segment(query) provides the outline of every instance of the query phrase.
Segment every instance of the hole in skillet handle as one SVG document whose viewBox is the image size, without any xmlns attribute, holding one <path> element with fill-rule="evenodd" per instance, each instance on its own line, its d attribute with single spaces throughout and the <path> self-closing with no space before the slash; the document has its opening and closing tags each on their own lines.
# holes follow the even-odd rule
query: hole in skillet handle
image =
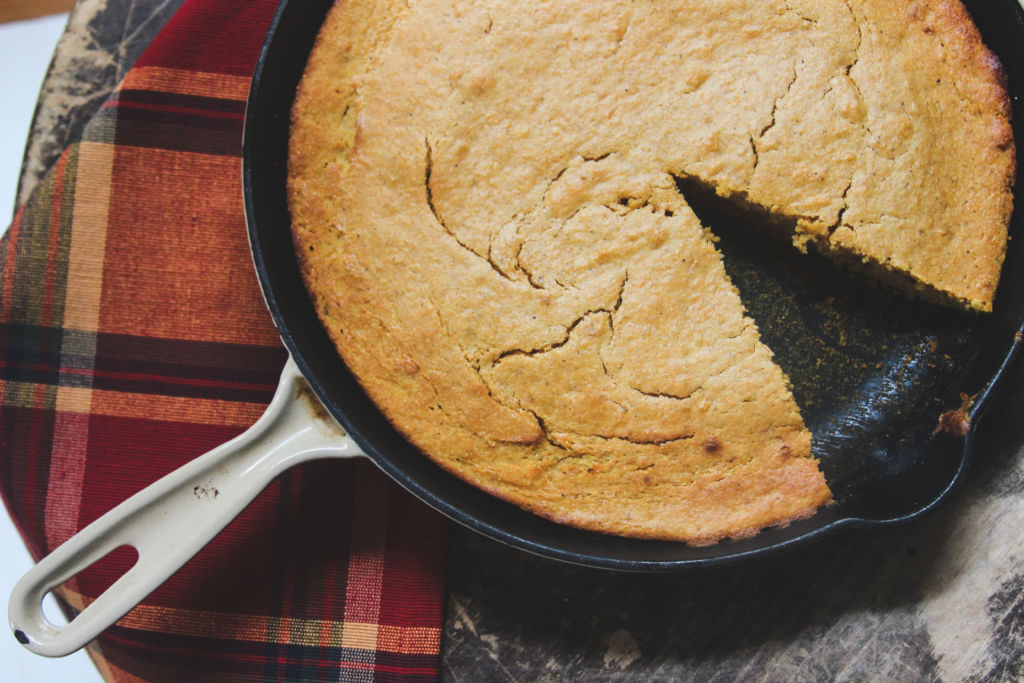
<svg viewBox="0 0 1024 683">
<path fill-rule="evenodd" d="M 37 615 L 43 620 L 35 628 L 53 629 L 61 632 L 72 623 L 91 598 L 102 595 L 119 579 L 137 565 L 140 556 L 138 550 L 132 545 L 122 544 L 56 585 L 46 589 L 39 598 L 39 609 Z M 23 645 L 30 645 L 34 641 L 23 629 L 13 629 L 13 633 L 17 641 Z M 78 603 L 82 607 L 75 607 L 72 603 Z"/>
<path fill-rule="evenodd" d="M 77 611 L 62 594 L 80 596 L 80 599 L 102 595 L 113 583 L 136 565 L 139 558 L 139 551 L 133 546 L 125 544 L 115 548 L 108 553 L 49 591 L 44 596 L 42 606 L 43 616 L 56 627 L 66 626 L 68 622 L 66 615 L 70 614 L 72 620 Z"/>
<path fill-rule="evenodd" d="M 50 591 L 43 597 L 41 607 L 44 618 L 51 624 L 57 627 L 61 627 L 66 626 L 69 622 L 57 601 L 61 600 L 57 592 L 60 587 Z"/>
<path fill-rule="evenodd" d="M 943 369 L 941 398 L 926 410 L 909 416 L 916 430 L 912 447 L 898 433 L 881 439 L 878 448 L 846 448 L 857 460 L 829 465 L 840 480 L 839 503 L 785 528 L 767 529 L 754 538 L 698 548 L 677 544 L 604 536 L 553 524 L 472 488 L 436 467 L 398 435 L 367 398 L 340 359 L 320 326 L 299 275 L 291 245 L 285 184 L 290 106 L 309 51 L 332 0 L 284 1 L 280 7 L 261 54 L 250 97 L 243 150 L 245 205 L 254 260 L 268 306 L 292 356 L 327 408 L 378 466 L 419 498 L 459 522 L 494 539 L 546 557 L 596 567 L 641 571 L 690 569 L 756 558 L 818 539 L 843 527 L 869 527 L 904 521 L 931 509 L 949 493 L 965 468 L 973 440 L 932 433 L 938 417 L 962 391 L 975 392 L 991 385 L 1011 344 L 1007 333 L 1017 329 L 1024 315 L 1020 293 L 1021 240 L 1012 243 L 996 312 L 989 318 L 971 320 L 971 334 L 948 333 L 957 340 L 957 352 Z M 965 2 L 975 15 L 986 41 L 1006 63 L 1013 93 L 1023 92 L 1019 79 L 1024 30 L 1020 9 L 1014 0 Z M 1017 115 L 1014 126 L 1020 141 L 1023 116 Z M 832 418 L 821 410 L 822 422 Z M 925 374 L 926 364 L 914 367 Z"/>
</svg>

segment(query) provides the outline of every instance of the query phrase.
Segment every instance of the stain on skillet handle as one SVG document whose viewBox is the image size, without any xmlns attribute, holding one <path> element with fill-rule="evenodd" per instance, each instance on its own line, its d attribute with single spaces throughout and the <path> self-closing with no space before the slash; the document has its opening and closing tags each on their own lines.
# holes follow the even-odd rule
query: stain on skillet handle
<svg viewBox="0 0 1024 683">
<path fill-rule="evenodd" d="M 15 586 L 9 604 L 9 620 L 15 636 L 27 649 L 45 656 L 63 656 L 80 649 L 132 609 L 194 555 L 247 506 L 279 473 L 304 461 L 321 458 L 363 456 L 361 450 L 325 412 L 290 358 L 282 373 L 276 394 L 262 417 L 246 432 L 164 477 L 106 513 L 40 561 Z M 133 546 L 139 554 L 135 564 L 65 627 L 49 622 L 42 610 L 42 600 L 47 593 L 120 546 Z"/>
</svg>

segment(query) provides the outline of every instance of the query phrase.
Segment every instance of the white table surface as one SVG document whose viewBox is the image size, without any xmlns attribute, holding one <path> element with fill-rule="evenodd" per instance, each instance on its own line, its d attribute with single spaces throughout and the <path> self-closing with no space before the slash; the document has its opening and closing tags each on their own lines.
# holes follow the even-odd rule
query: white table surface
<svg viewBox="0 0 1024 683">
<path fill-rule="evenodd" d="M 0 234 L 6 231 L 13 213 L 18 180 L 25 145 L 39 90 L 55 47 L 67 20 L 66 13 L 39 19 L 0 24 L 0 84 L 3 94 L 3 105 L 0 109 Z M 0 630 L 0 680 L 9 683 L 63 682 L 84 683 L 103 681 L 84 650 L 60 659 L 48 659 L 28 652 L 18 644 L 6 627 Z M 7 600 L 15 583 L 32 565 L 31 559 L 5 510 L 0 515 L 0 604 L 5 617 Z M 57 610 L 53 606 L 47 613 L 52 614 Z"/>
</svg>

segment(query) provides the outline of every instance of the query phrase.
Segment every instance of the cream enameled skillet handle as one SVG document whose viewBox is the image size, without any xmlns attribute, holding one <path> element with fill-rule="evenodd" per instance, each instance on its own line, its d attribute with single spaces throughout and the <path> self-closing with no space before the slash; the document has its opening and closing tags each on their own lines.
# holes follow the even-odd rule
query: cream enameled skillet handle
<svg viewBox="0 0 1024 683">
<path fill-rule="evenodd" d="M 9 604 L 9 619 L 16 638 L 29 650 L 45 656 L 63 656 L 78 650 L 132 609 L 196 553 L 245 508 L 270 481 L 287 468 L 313 458 L 363 456 L 359 448 L 326 413 L 290 358 L 270 406 L 248 431 L 164 477 L 109 511 L 40 561 L 15 586 Z M 124 544 L 137 549 L 138 562 L 68 624 L 60 627 L 47 620 L 41 608 L 46 593 Z"/>
</svg>

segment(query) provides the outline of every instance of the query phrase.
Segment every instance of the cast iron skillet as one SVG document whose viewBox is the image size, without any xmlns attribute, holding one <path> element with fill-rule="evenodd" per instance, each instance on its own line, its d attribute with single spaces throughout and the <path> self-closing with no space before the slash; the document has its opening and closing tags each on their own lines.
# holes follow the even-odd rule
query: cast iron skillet
<svg viewBox="0 0 1024 683">
<path fill-rule="evenodd" d="M 993 315 L 977 316 L 921 304 L 875 290 L 859 278 L 843 276 L 824 263 L 754 235 L 688 186 L 681 187 L 700 217 L 720 236 L 725 265 L 767 343 L 790 378 L 837 502 L 805 521 L 763 531 L 753 538 L 704 547 L 603 536 L 551 523 L 492 497 L 441 470 L 394 431 L 350 375 L 320 325 L 302 284 L 292 249 L 285 189 L 289 110 L 313 40 L 332 0 L 293 0 L 281 4 L 260 57 L 247 109 L 243 156 L 245 204 L 254 261 L 270 311 L 292 356 L 268 411 L 246 433 L 183 466 L 113 508 L 44 558 L 14 588 L 9 605 L 10 624 L 18 640 L 37 653 L 58 657 L 78 649 L 127 612 L 203 546 L 283 470 L 307 459 L 366 455 L 403 487 L 456 521 L 500 541 L 551 558 L 598 567 L 631 570 L 680 570 L 756 558 L 822 537 L 843 528 L 881 526 L 911 519 L 934 507 L 954 488 L 966 468 L 983 412 L 1022 341 L 1024 256 L 1020 240 L 1012 241 Z M 138 561 L 66 626 L 51 623 L 40 610 L 44 594 L 124 543 L 137 549 Z M 1024 16 L 1013 0 L 968 3 L 987 40 L 1005 62 L 1016 106 L 1024 75 Z M 969 403 L 971 429 L 962 437 L 936 430 L 940 415 Z M 337 424 L 308 395 L 307 381 Z M 1011 229 L 1021 235 L 1019 214 Z"/>
<path fill-rule="evenodd" d="M 243 156 L 246 205 L 253 256 L 267 302 L 286 346 L 321 401 L 379 467 L 419 498 L 460 523 L 500 541 L 540 555 L 585 565 L 628 570 L 686 569 L 757 557 L 816 539 L 845 527 L 875 527 L 913 519 L 934 507 L 955 487 L 967 466 L 981 415 L 1020 343 L 1024 306 L 1021 284 L 1024 261 L 1021 240 L 1012 240 L 993 315 L 963 314 L 891 296 L 854 277 L 838 275 L 827 264 L 793 253 L 793 249 L 758 240 L 710 205 L 695 204 L 698 213 L 719 234 L 726 265 L 764 339 L 791 380 L 806 421 L 815 437 L 813 447 L 838 502 L 807 520 L 763 531 L 753 538 L 705 547 L 604 536 L 548 522 L 484 493 L 440 469 L 399 435 L 361 390 L 321 328 L 301 282 L 292 250 L 285 190 L 289 110 L 311 46 L 332 0 L 282 2 L 261 55 L 249 100 Z M 1015 107 L 1024 88 L 1024 15 L 1016 1 L 976 1 L 967 3 L 989 46 L 1004 62 Z M 962 407 L 962 393 L 973 397 L 970 431 L 965 438 L 935 431 L 941 413 Z M 1021 212 L 1016 212 L 1011 232 L 1020 235 Z M 1017 115 L 1016 140 L 1024 140 Z"/>
</svg>

